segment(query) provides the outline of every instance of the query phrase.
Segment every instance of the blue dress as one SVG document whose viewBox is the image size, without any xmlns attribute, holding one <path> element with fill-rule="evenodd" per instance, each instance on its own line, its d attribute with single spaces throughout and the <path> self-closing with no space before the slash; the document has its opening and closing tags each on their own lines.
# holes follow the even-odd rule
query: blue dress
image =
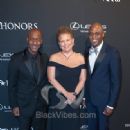
<svg viewBox="0 0 130 130">
<path fill-rule="evenodd" d="M 71 106 L 67 104 L 63 109 L 51 108 L 49 108 L 48 115 L 48 117 L 47 130 L 80 130 L 80 117 L 79 119 L 80 112 L 80 108 L 75 108 L 77 109 L 72 108 Z M 76 67 L 72 68 L 66 66 L 52 61 L 50 61 L 48 65 L 49 66 L 54 66 L 56 69 L 56 73 L 55 77 L 58 82 L 68 91 L 70 92 L 74 92 L 75 90 L 75 88 L 79 81 L 79 78 L 81 70 L 85 68 L 85 66 L 86 65 L 82 64 Z M 54 106 L 59 103 L 59 99 L 56 95 L 57 91 L 54 87 L 49 93 L 49 106 Z"/>
</svg>

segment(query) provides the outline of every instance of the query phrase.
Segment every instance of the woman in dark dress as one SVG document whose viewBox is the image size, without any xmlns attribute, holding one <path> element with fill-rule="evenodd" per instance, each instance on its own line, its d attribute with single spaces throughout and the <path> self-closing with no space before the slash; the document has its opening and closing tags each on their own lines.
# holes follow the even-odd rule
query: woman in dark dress
<svg viewBox="0 0 130 130">
<path fill-rule="evenodd" d="M 47 130 L 80 130 L 80 111 L 79 107 L 74 108 L 72 104 L 76 101 L 77 94 L 78 96 L 82 90 L 83 89 L 86 78 L 86 74 L 85 63 L 84 57 L 79 53 L 77 53 L 73 51 L 74 41 L 74 36 L 70 28 L 66 27 L 63 26 L 58 29 L 57 34 L 58 43 L 61 50 L 61 51 L 51 55 L 49 62 L 48 69 L 48 79 L 51 84 L 53 87 L 50 92 L 49 94 L 50 100 L 49 104 L 50 106 L 48 114 L 48 119 Z"/>
</svg>

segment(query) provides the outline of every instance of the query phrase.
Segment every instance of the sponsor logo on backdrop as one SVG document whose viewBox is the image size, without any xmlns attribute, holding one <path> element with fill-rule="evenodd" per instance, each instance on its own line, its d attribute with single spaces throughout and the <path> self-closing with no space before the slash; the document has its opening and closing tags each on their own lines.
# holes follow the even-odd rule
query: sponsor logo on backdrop
<svg viewBox="0 0 130 130">
<path fill-rule="evenodd" d="M 0 128 L 0 130 L 19 130 L 19 128 Z"/>
<path fill-rule="evenodd" d="M 90 25 L 91 24 L 84 24 L 76 22 L 71 22 L 70 25 L 71 30 L 78 31 L 80 31 L 82 33 L 87 33 L 89 29 Z"/>
<path fill-rule="evenodd" d="M 80 31 L 82 33 L 88 33 L 89 31 L 89 27 L 90 29 L 91 24 L 85 24 L 79 23 L 75 21 L 76 22 L 71 22 L 70 25 L 71 30 L 78 31 Z M 108 25 L 103 25 L 104 32 L 106 32 L 107 26 Z"/>
<path fill-rule="evenodd" d="M 0 104 L 0 111 L 5 112 L 11 112 L 11 107 L 8 105 Z"/>
<path fill-rule="evenodd" d="M 9 61 L 11 57 L 14 53 L 8 52 L 4 52 L 6 53 L 0 53 L 0 61 Z"/>
<path fill-rule="evenodd" d="M 8 85 L 8 80 L 2 81 L 4 80 L 0 80 L 0 86 L 7 87 Z"/>
<path fill-rule="evenodd" d="M 128 127 L 130 128 L 130 123 L 126 123 L 125 126 L 125 127 L 129 128 Z"/>
<path fill-rule="evenodd" d="M 104 2 L 108 2 L 108 3 L 112 2 L 113 3 L 118 3 L 122 1 L 120 0 L 101 0 Z"/>
<path fill-rule="evenodd" d="M 120 3 L 122 1 L 120 0 L 94 0 L 99 3 L 101 2 L 102 3 L 114 3 L 112 4 L 116 3 Z"/>
<path fill-rule="evenodd" d="M 24 22 L 17 22 L 19 23 L 13 22 L 1 22 L 0 20 L 0 30 L 29 30 L 33 28 L 38 28 L 38 23 Z"/>
<path fill-rule="evenodd" d="M 19 128 L 0 128 L 0 130 L 19 130 Z M 33 128 L 30 129 L 33 130 Z"/>
</svg>

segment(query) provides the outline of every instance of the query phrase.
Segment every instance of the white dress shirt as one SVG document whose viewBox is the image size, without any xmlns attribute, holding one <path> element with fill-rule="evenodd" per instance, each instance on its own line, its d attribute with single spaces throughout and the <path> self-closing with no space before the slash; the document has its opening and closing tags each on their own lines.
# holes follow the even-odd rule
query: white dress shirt
<svg viewBox="0 0 130 130">
<path fill-rule="evenodd" d="M 93 72 L 94 65 L 97 58 L 103 45 L 103 40 L 102 43 L 98 46 L 94 48 L 93 45 L 89 50 L 89 62 L 91 73 Z M 94 50 L 95 48 L 96 52 Z"/>
</svg>

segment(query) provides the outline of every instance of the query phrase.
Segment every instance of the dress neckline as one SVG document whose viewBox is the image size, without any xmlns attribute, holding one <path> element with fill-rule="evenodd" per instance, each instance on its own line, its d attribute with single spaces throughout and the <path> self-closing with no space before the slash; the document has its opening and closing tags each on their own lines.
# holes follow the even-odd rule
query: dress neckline
<svg viewBox="0 0 130 130">
<path fill-rule="evenodd" d="M 53 61 L 48 61 L 62 66 L 63 66 L 67 68 L 68 68 L 72 69 L 77 68 L 83 65 L 84 65 L 86 64 L 81 64 L 77 66 L 73 67 L 70 67 L 60 63 Z"/>
</svg>

